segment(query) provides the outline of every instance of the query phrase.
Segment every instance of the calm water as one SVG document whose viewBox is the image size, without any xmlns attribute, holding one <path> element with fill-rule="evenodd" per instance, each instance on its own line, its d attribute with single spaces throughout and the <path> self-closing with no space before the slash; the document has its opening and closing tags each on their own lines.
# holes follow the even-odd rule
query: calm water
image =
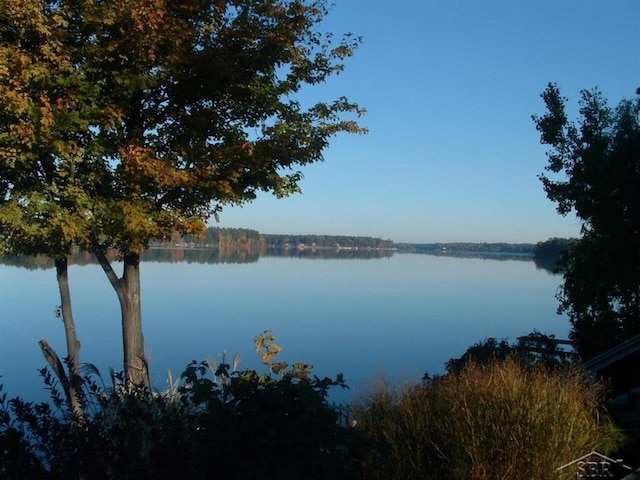
<svg viewBox="0 0 640 480">
<path fill-rule="evenodd" d="M 514 339 L 535 329 L 566 339 L 569 328 L 567 320 L 557 315 L 554 295 L 561 279 L 527 261 L 455 258 L 413 254 L 396 254 L 387 259 L 314 260 L 279 257 L 261 257 L 258 262 L 241 264 L 142 263 L 143 312 L 146 349 L 150 352 L 153 382 L 159 387 L 166 386 L 166 372 L 170 369 L 177 376 L 189 361 L 219 358 L 223 351 L 240 354 L 244 368 L 261 368 L 251 342 L 254 336 L 266 329 L 272 329 L 284 350 L 280 357 L 290 363 L 300 361 L 314 365 L 317 376 L 331 376 L 343 372 L 353 395 L 381 376 L 396 381 L 422 377 L 423 372 L 440 373 L 449 357 L 460 356 L 471 344 L 489 337 Z M 52 313 L 59 302 L 54 270 L 34 270 L 0 264 L 0 374 L 9 396 L 20 395 L 30 400 L 42 400 L 45 395 L 37 370 L 45 364 L 36 341 L 45 337 L 62 357 L 66 352 L 62 324 Z M 117 298 L 98 265 L 71 266 L 70 276 L 78 335 L 82 344 L 81 361 L 94 363 L 106 374 L 108 366 L 121 367 L 121 336 Z"/>
</svg>

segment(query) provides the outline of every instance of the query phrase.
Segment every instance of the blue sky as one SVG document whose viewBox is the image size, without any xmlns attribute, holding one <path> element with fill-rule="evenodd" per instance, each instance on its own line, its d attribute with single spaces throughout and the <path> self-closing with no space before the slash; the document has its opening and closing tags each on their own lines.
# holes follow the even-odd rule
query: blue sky
<svg viewBox="0 0 640 480">
<path fill-rule="evenodd" d="M 580 90 L 598 87 L 611 104 L 633 96 L 640 85 L 640 0 L 484 0 L 338 0 L 323 25 L 336 34 L 351 32 L 363 36 L 363 43 L 354 56 L 347 60 L 345 72 L 308 91 L 309 100 L 331 100 L 343 94 L 368 110 L 360 123 L 369 129 L 368 135 L 339 135 L 325 152 L 325 161 L 301 169 L 303 194 L 278 200 L 265 193 L 249 205 L 224 209 L 219 226 L 258 229 L 261 233 L 364 235 L 417 243 L 461 241 L 512 242 L 536 242 L 554 236 L 578 236 L 579 224 L 575 217 L 559 217 L 537 178 L 546 164 L 545 152 L 530 115 L 545 112 L 540 94 L 550 80 L 557 83 L 568 102 L 574 119 Z"/>
</svg>

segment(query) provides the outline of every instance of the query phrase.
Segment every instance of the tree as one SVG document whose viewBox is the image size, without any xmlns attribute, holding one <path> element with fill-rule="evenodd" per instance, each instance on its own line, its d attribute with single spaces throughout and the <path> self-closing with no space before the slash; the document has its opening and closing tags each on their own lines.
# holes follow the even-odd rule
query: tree
<svg viewBox="0 0 640 480">
<path fill-rule="evenodd" d="M 43 36 L 53 36 L 53 28 L 42 12 L 34 11 L 27 15 L 27 3 L 21 6 L 6 1 L 0 10 L 0 244 L 12 252 L 30 255 L 43 254 L 53 258 L 60 295 L 60 307 L 58 311 L 63 321 L 68 355 L 66 359 L 69 369 L 68 377 L 57 355 L 44 339 L 40 341 L 43 353 L 61 381 L 73 412 L 81 418 L 83 414 L 76 390 L 79 378 L 80 348 L 73 316 L 68 274 L 68 259 L 72 245 L 81 242 L 87 229 L 86 207 L 88 200 L 78 180 L 84 174 L 82 158 L 82 137 L 86 135 L 87 123 L 68 106 L 76 101 L 64 92 L 79 86 L 80 81 L 69 56 L 52 41 L 47 49 L 37 45 L 35 29 Z M 11 16 L 22 18 L 22 29 L 8 21 Z M 57 97 L 52 97 L 46 92 L 58 92 Z"/>
<path fill-rule="evenodd" d="M 535 262 L 537 268 L 541 268 L 553 273 L 559 273 L 561 269 L 559 262 L 570 246 L 574 241 L 574 239 L 553 237 L 545 241 L 536 243 L 533 248 L 534 264 Z"/>
<path fill-rule="evenodd" d="M 27 107 L 14 106 L 8 115 L 0 114 L 2 208 L 62 204 L 62 197 L 83 198 L 76 221 L 64 215 L 74 233 L 73 241 L 94 252 L 118 297 L 122 314 L 124 367 L 131 382 L 147 383 L 140 298 L 140 255 L 153 239 L 168 239 L 174 231 L 181 235 L 204 234 L 206 220 L 219 214 L 224 206 L 252 201 L 260 190 L 282 197 L 300 191 L 298 167 L 320 160 L 330 137 L 341 132 L 363 133 L 354 120 L 344 120 L 342 114 L 364 112 L 345 98 L 306 107 L 296 95 L 306 86 L 317 85 L 343 69 L 343 60 L 352 55 L 360 40 L 347 34 L 338 44 L 317 28 L 328 12 L 324 0 L 169 0 L 63 1 L 6 0 L 0 8 L 0 46 L 4 58 L 13 60 L 0 69 L 0 83 L 7 102 L 25 102 Z M 46 56 L 65 59 L 66 75 L 48 77 L 45 66 L 34 75 L 29 72 Z M 75 181 L 59 185 L 59 194 L 46 190 L 46 168 Z M 47 107 L 53 112 L 47 130 L 52 136 L 44 144 L 37 132 Z M 105 252 L 116 247 L 123 262 L 122 276 L 117 276 Z M 53 147 L 67 138 L 74 151 L 72 163 Z M 24 222 L 5 214 L 3 221 L 11 225 Z M 32 197 L 32 192 L 46 191 L 42 200 Z M 24 177 L 21 184 L 13 181 L 12 177 Z M 16 140 L 15 131 L 25 132 Z M 73 121 L 70 130 L 63 123 Z"/>
<path fill-rule="evenodd" d="M 561 262 L 564 280 L 558 295 L 560 302 L 559 310 L 568 314 L 573 327 L 571 335 L 583 359 L 588 359 L 640 333 L 640 100 L 623 100 L 612 110 L 598 90 L 583 91 L 580 106 L 580 119 L 578 124 L 569 121 L 565 109 L 566 101 L 555 84 L 549 84 L 542 95 L 547 111 L 542 117 L 533 117 L 541 137 L 541 143 L 549 146 L 547 172 L 539 176 L 549 199 L 557 203 L 557 211 L 564 216 L 573 211 L 582 222 L 581 239 L 571 243 Z"/>
</svg>

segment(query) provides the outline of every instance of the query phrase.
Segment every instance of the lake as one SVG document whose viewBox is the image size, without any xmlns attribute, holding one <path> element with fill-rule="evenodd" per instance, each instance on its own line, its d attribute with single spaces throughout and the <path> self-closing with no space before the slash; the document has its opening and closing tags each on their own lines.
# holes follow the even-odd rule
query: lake
<svg viewBox="0 0 640 480">
<path fill-rule="evenodd" d="M 390 254 L 381 258 L 315 259 L 264 256 L 251 263 L 197 263 L 182 255 L 173 255 L 174 262 L 142 262 L 142 298 L 145 344 L 151 358 L 152 382 L 159 388 L 166 386 L 167 370 L 177 376 L 190 360 L 220 359 L 222 352 L 241 354 L 241 368 L 261 368 L 251 340 L 263 330 L 272 329 L 283 349 L 281 360 L 313 364 L 317 376 L 334 376 L 341 371 L 352 390 L 332 397 L 342 402 L 366 390 L 367 386 L 383 377 L 394 382 L 420 378 L 425 372 L 442 374 L 446 360 L 462 355 L 469 346 L 488 337 L 507 338 L 511 341 L 536 329 L 566 339 L 570 328 L 567 319 L 556 314 L 557 300 L 553 297 L 562 278 L 536 266 L 532 259 L 460 258 L 419 254 Z M 0 374 L 9 396 L 19 395 L 28 400 L 41 400 L 47 397 L 37 370 L 46 364 L 36 342 L 45 337 L 62 358 L 66 353 L 62 322 L 53 315 L 59 300 L 54 269 L 30 269 L 0 264 Z M 106 376 L 109 365 L 121 369 L 122 355 L 119 307 L 115 294 L 98 265 L 70 266 L 70 278 L 78 336 L 82 344 L 81 361 L 94 363 Z"/>
</svg>

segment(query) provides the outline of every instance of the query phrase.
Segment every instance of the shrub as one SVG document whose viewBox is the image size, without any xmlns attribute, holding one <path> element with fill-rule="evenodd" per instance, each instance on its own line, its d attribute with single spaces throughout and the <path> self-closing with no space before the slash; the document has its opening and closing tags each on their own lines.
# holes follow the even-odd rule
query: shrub
<svg viewBox="0 0 640 480">
<path fill-rule="evenodd" d="M 17 399 L 7 400 L 4 393 L 0 398 L 0 478 L 110 479 L 217 478 L 240 479 L 269 478 L 286 479 L 327 479 L 356 477 L 357 459 L 349 455 L 358 433 L 338 424 L 339 412 L 328 403 L 327 396 L 331 387 L 346 387 L 340 375 L 334 380 L 312 376 L 310 365 L 274 362 L 280 350 L 269 331 L 255 338 L 257 349 L 268 370 L 262 374 L 252 370 L 237 371 L 223 361 L 220 365 L 207 362 L 189 364 L 176 384 L 163 393 L 127 384 L 121 376 L 113 376 L 113 387 L 107 388 L 94 377 L 84 377 L 82 400 L 86 415 L 80 423 L 59 395 L 55 379 L 44 369 L 45 382 L 52 391 L 53 407 L 46 403 L 36 405 Z"/>
<path fill-rule="evenodd" d="M 471 361 L 460 371 L 430 380 L 423 384 L 396 389 L 380 388 L 357 407 L 355 415 L 364 434 L 375 446 L 364 463 L 364 478 L 379 479 L 470 479 L 481 480 L 535 478 L 562 478 L 555 469 L 593 450 L 606 454 L 614 450 L 619 444 L 621 436 L 600 410 L 604 389 L 601 383 L 595 383 L 577 368 L 547 369 L 541 366 L 527 367 L 513 358 L 481 365 Z"/>
<path fill-rule="evenodd" d="M 545 367 L 552 368 L 565 366 L 576 358 L 575 352 L 560 349 L 554 335 L 547 335 L 534 330 L 526 336 L 520 337 L 516 343 L 509 344 L 506 339 L 498 340 L 492 337 L 488 338 L 469 347 L 460 358 L 452 358 L 445 364 L 447 372 L 452 373 L 458 372 L 464 368 L 466 364 L 472 361 L 478 364 L 486 364 L 495 361 L 502 361 L 509 357 L 517 358 L 520 363 L 526 366 L 540 365 Z"/>
</svg>

